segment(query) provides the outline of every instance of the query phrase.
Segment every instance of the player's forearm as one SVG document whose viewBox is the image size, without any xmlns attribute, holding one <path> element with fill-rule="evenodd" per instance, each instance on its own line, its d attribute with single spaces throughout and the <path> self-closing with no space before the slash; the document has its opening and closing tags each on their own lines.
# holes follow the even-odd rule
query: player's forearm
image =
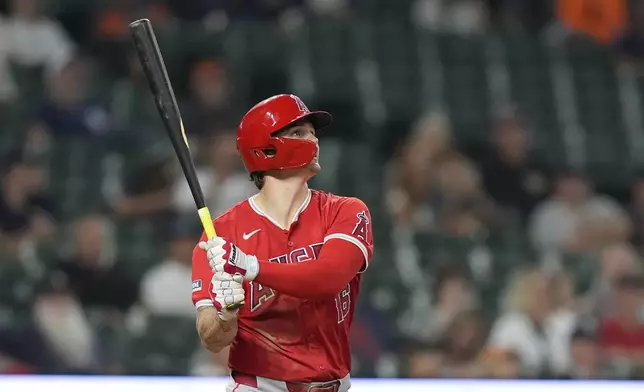
<svg viewBox="0 0 644 392">
<path fill-rule="evenodd" d="M 364 263 L 364 256 L 360 250 L 351 243 L 343 241 L 334 241 L 325 245 L 318 260 L 303 263 L 285 264 L 266 262 L 260 261 L 259 273 L 254 280 L 260 284 L 271 288 L 283 294 L 305 299 L 314 299 L 334 296 L 341 292 L 359 271 Z"/>
<path fill-rule="evenodd" d="M 203 346 L 210 351 L 217 353 L 230 344 L 234 339 L 237 333 L 237 318 L 229 321 L 224 321 L 218 316 L 217 311 L 214 307 L 206 307 L 199 309 L 197 316 L 197 331 Z"/>
</svg>

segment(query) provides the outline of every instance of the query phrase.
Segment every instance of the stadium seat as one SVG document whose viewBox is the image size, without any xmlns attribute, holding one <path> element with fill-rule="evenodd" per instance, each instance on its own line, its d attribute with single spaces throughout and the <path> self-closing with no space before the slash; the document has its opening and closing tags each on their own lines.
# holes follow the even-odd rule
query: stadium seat
<svg viewBox="0 0 644 392">
<path fill-rule="evenodd" d="M 589 172 L 595 178 L 596 182 L 602 185 L 611 185 L 628 180 L 630 154 L 629 156 L 626 140 L 614 63 L 608 49 L 600 46 L 589 40 L 579 38 L 571 42 L 567 47 L 568 58 L 573 74 L 573 80 L 581 125 L 586 132 L 586 151 Z"/>
<path fill-rule="evenodd" d="M 443 89 L 447 109 L 453 123 L 455 136 L 460 140 L 480 141 L 487 140 L 491 111 L 489 99 L 489 89 L 486 71 L 487 67 L 485 56 L 485 39 L 481 37 L 465 37 L 448 34 L 441 34 L 437 39 L 437 47 L 439 56 L 443 65 Z"/>
<path fill-rule="evenodd" d="M 548 150 L 548 158 L 551 164 L 563 164 L 565 160 L 565 153 L 560 128 L 551 71 L 551 54 L 536 37 L 514 33 L 500 36 L 503 63 L 501 65 L 507 68 L 511 90 L 511 99 L 519 108 L 533 130 L 532 135 L 535 145 L 539 150 Z"/>
<path fill-rule="evenodd" d="M 150 316 L 147 321 L 147 326 L 142 333 L 133 335 L 128 343 L 126 353 L 122 360 L 129 374 L 146 375 L 183 375 L 188 374 L 189 367 L 192 356 L 198 345 L 198 339 L 195 330 L 194 320 L 185 318 L 165 316 Z"/>
<path fill-rule="evenodd" d="M 54 136 L 52 140 L 52 147 L 47 167 L 49 171 L 49 189 L 58 209 L 58 213 L 63 222 L 85 214 L 103 210 L 105 204 L 102 193 L 103 169 L 103 160 L 107 152 L 107 147 L 100 138 L 93 139 L 89 137 L 75 136 Z"/>
</svg>

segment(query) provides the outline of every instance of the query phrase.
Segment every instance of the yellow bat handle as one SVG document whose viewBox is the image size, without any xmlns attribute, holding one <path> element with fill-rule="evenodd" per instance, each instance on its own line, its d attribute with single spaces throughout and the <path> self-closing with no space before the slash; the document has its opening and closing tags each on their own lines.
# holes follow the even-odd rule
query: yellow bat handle
<svg viewBox="0 0 644 392">
<path fill-rule="evenodd" d="M 198 214 L 203 227 L 207 237 L 209 239 L 216 237 L 216 233 L 208 207 L 203 207 L 198 210 Z"/>
<path fill-rule="evenodd" d="M 216 233 L 208 207 L 205 207 L 198 209 L 198 214 L 207 237 L 209 239 L 216 237 Z M 229 310 L 234 310 L 239 308 L 245 304 L 244 300 L 242 302 L 225 306 Z"/>
</svg>

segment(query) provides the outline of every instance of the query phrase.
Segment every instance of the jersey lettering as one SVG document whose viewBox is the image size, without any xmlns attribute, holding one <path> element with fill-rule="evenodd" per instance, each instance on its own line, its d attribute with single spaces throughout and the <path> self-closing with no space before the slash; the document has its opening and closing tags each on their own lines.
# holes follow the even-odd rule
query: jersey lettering
<svg viewBox="0 0 644 392">
<path fill-rule="evenodd" d="M 275 294 L 271 288 L 265 287 L 260 284 L 256 282 L 250 282 L 250 297 L 251 307 L 250 305 L 251 312 L 254 312 L 264 304 L 273 298 L 274 298 Z"/>
<path fill-rule="evenodd" d="M 311 250 L 313 255 L 313 259 L 317 259 L 320 253 L 323 243 L 317 243 L 319 244 L 314 244 L 309 246 Z"/>
<path fill-rule="evenodd" d="M 369 219 L 365 211 L 362 211 L 356 214 L 357 222 L 352 232 L 352 235 L 359 238 L 365 242 L 368 242 L 368 231 Z"/>
<path fill-rule="evenodd" d="M 307 249 L 308 248 L 299 248 L 294 250 L 289 254 L 289 258 L 291 261 L 291 263 L 298 263 L 310 260 L 311 258 Z"/>
<path fill-rule="evenodd" d="M 338 314 L 338 324 L 342 323 L 346 319 L 349 314 L 351 305 L 351 288 L 349 283 L 337 296 L 335 300 Z"/>
<path fill-rule="evenodd" d="M 287 255 L 282 255 L 271 259 L 269 259 L 269 262 L 274 262 L 284 264 L 288 262 L 288 260 Z"/>
<path fill-rule="evenodd" d="M 295 249 L 288 254 L 281 255 L 268 260 L 269 262 L 284 263 L 297 263 L 317 259 L 323 243 L 317 243 L 304 247 Z M 261 285 L 255 282 L 250 282 L 250 308 L 252 313 L 257 310 L 275 297 L 275 293 L 273 289 Z"/>
</svg>

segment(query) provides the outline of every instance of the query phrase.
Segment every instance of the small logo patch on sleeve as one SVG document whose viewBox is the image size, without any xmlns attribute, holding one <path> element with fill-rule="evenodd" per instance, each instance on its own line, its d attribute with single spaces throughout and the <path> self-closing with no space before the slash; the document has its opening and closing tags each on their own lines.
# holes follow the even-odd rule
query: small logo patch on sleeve
<svg viewBox="0 0 644 392">
<path fill-rule="evenodd" d="M 192 292 L 194 293 L 202 290 L 202 280 L 200 279 L 198 280 L 194 280 L 192 283 Z"/>
</svg>

